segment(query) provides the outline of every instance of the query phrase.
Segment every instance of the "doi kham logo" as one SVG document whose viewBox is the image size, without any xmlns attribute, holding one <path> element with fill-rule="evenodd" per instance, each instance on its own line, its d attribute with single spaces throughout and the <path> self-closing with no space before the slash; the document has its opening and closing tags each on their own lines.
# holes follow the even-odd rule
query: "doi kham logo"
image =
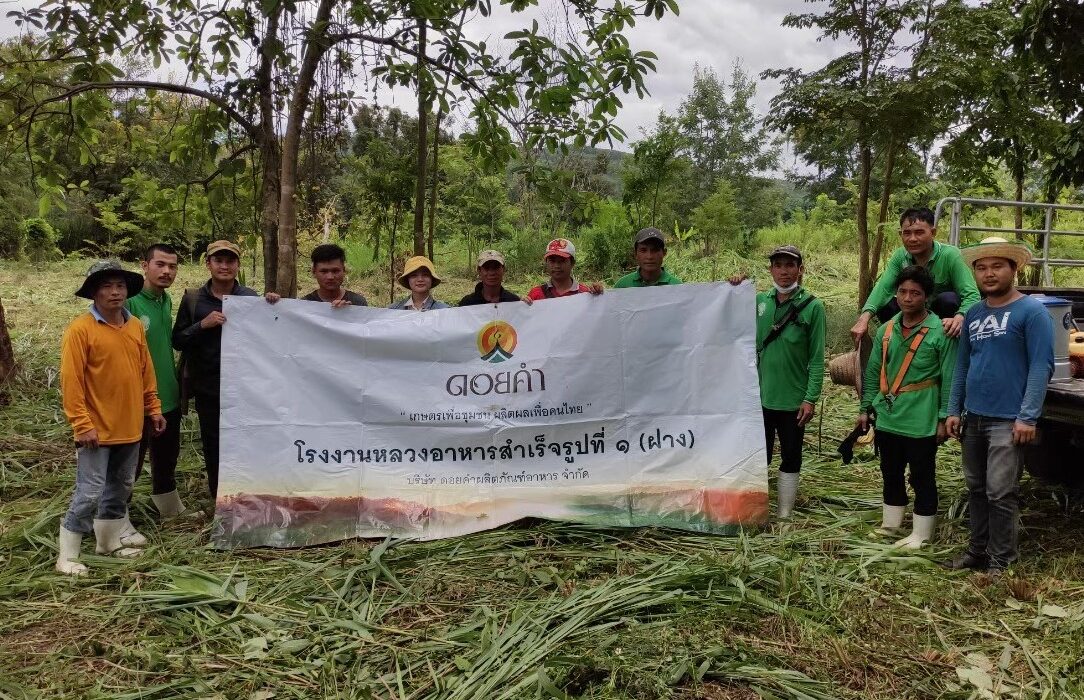
<svg viewBox="0 0 1084 700">
<path fill-rule="evenodd" d="M 498 320 L 487 323 L 479 332 L 477 336 L 477 344 L 481 360 L 491 363 L 500 363 L 512 358 L 513 352 L 517 345 L 517 331 L 507 322 Z"/>
</svg>

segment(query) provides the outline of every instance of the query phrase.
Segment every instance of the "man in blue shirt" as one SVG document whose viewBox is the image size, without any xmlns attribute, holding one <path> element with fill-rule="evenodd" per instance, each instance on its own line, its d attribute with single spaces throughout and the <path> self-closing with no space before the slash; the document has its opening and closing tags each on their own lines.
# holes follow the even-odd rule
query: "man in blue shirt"
<svg viewBox="0 0 1084 700">
<path fill-rule="evenodd" d="M 1034 441 L 1047 385 L 1053 370 L 1053 327 L 1044 305 L 1013 287 L 1018 268 L 1031 262 L 1031 251 L 1026 245 L 992 236 L 961 251 L 966 262 L 970 264 L 985 300 L 971 307 L 964 318 L 946 423 L 948 434 L 961 440 L 963 469 L 969 493 L 970 544 L 966 553 L 946 565 L 954 569 L 986 569 L 995 576 L 1017 559 L 1018 484 L 1023 446 Z"/>
</svg>

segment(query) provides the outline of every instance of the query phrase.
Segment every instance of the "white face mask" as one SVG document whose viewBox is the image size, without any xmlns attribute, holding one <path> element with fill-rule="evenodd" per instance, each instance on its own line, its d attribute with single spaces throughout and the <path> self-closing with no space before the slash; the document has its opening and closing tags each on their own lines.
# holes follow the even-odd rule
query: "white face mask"
<svg viewBox="0 0 1084 700">
<path fill-rule="evenodd" d="M 785 294 L 791 293 L 797 289 L 799 284 L 796 280 L 793 284 L 787 287 L 783 287 L 778 284 L 773 282 L 773 286 L 777 292 Z"/>
</svg>

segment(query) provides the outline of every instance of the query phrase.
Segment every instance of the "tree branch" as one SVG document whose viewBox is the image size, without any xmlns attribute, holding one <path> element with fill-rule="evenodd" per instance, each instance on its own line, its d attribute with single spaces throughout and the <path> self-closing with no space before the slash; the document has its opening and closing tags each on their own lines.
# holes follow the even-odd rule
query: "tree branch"
<svg viewBox="0 0 1084 700">
<path fill-rule="evenodd" d="M 124 90 L 131 89 L 154 90 L 196 96 L 214 104 L 244 129 L 249 136 L 255 140 L 259 140 L 261 136 L 260 128 L 234 108 L 226 98 L 198 88 L 165 82 L 138 80 L 119 80 L 117 81 L 89 82 L 65 87 L 61 93 L 44 98 L 37 102 L 33 111 L 37 112 L 40 108 L 48 104 L 65 100 L 80 94 L 97 90 Z"/>
</svg>

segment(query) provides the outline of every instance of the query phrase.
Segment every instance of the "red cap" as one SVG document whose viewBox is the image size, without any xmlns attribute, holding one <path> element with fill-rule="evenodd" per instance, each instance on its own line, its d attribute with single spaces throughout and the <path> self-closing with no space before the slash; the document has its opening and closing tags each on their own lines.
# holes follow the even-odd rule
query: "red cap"
<svg viewBox="0 0 1084 700">
<path fill-rule="evenodd" d="M 574 258 L 576 253 L 575 245 L 570 240 L 563 238 L 559 238 L 550 241 L 545 252 L 544 259 L 553 256 L 557 256 L 567 258 Z"/>
</svg>

